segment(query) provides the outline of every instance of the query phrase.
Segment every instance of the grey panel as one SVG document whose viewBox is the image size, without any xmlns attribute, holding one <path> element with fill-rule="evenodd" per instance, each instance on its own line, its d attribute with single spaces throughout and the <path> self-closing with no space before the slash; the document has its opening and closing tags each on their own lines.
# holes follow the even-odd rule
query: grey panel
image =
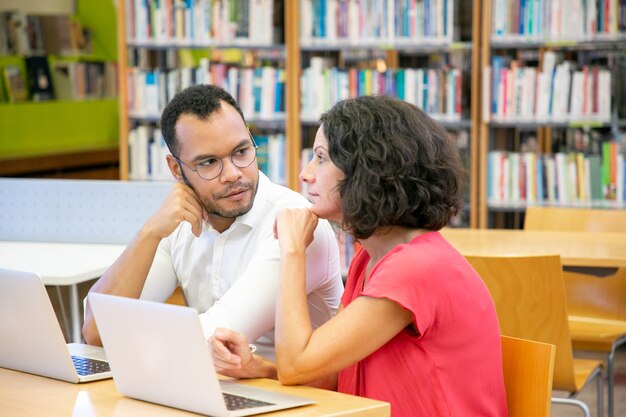
<svg viewBox="0 0 626 417">
<path fill-rule="evenodd" d="M 109 243 L 124 244 L 128 243 L 150 215 L 154 213 L 171 189 L 173 182 L 108 181 L 102 180 L 14 179 L 0 179 L 0 240 L 38 241 L 84 243 Z"/>
</svg>

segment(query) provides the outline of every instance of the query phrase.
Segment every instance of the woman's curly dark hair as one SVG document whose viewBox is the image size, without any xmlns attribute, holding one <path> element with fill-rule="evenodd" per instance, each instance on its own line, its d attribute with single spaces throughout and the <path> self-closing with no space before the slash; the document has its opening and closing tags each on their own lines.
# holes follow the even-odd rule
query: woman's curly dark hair
<svg viewBox="0 0 626 417">
<path fill-rule="evenodd" d="M 462 189 L 464 170 L 458 150 L 444 128 L 412 104 L 387 96 L 365 96 L 341 101 L 321 116 L 322 127 L 329 144 L 329 155 L 334 164 L 346 174 L 338 186 L 342 204 L 343 228 L 359 239 L 368 238 L 380 228 L 387 226 L 399 226 L 437 231 L 445 226 L 462 208 Z"/>
</svg>

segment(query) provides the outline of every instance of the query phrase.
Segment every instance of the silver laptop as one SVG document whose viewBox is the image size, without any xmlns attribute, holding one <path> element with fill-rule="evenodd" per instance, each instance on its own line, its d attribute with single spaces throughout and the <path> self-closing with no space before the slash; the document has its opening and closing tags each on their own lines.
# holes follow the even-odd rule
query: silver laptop
<svg viewBox="0 0 626 417">
<path fill-rule="evenodd" d="M 197 311 L 191 308 L 101 294 L 91 293 L 88 298 L 113 374 L 115 384 L 119 392 L 129 397 L 216 417 L 252 415 L 310 404 L 313 400 L 246 386 L 229 381 L 219 381 L 214 367 L 209 346 L 202 331 Z"/>
<path fill-rule="evenodd" d="M 0 367 L 21 371 L 75 383 L 111 378 L 111 373 L 103 349 L 99 347 L 76 343 L 66 344 L 63 334 L 41 278 L 36 273 L 0 269 Z"/>
</svg>

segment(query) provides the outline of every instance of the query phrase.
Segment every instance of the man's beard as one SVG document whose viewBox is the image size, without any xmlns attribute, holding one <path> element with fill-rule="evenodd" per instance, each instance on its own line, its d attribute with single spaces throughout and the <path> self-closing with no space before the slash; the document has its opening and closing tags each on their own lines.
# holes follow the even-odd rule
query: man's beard
<svg viewBox="0 0 626 417">
<path fill-rule="evenodd" d="M 245 214 L 251 210 L 258 187 L 258 180 L 255 184 L 254 182 L 244 183 L 239 181 L 229 187 L 216 198 L 203 198 L 188 180 L 185 174 L 181 171 L 184 183 L 192 189 L 200 201 L 203 207 L 209 216 L 215 216 L 232 219 Z M 239 206 L 232 209 L 226 209 L 220 206 L 218 202 L 221 197 L 229 194 L 234 189 L 243 189 L 246 191 L 253 190 L 249 203 L 244 206 Z"/>
</svg>

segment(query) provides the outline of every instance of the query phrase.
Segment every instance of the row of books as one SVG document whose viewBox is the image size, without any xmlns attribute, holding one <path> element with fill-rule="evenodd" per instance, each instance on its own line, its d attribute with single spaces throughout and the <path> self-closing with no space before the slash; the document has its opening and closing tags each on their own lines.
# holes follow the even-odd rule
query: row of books
<svg viewBox="0 0 626 417">
<path fill-rule="evenodd" d="M 302 118 L 307 119 L 317 119 L 321 113 L 342 99 L 364 95 L 383 94 L 395 96 L 411 103 L 438 119 L 456 121 L 461 119 L 462 74 L 459 69 L 450 67 L 438 68 L 408 68 L 388 69 L 381 71 L 374 69 L 344 69 L 328 66 L 322 57 L 311 57 L 310 67 L 305 68 L 301 77 L 301 88 Z"/>
<path fill-rule="evenodd" d="M 259 169 L 269 177 L 272 182 L 283 185 L 286 185 L 286 174 L 285 170 L 286 162 L 286 141 L 284 133 L 262 134 L 256 134 L 252 135 L 258 147 L 257 152 L 257 161 Z"/>
<path fill-rule="evenodd" d="M 251 119 L 260 118 L 265 120 L 280 119 L 284 118 L 285 106 L 285 69 L 268 66 L 250 68 L 218 63 L 211 63 L 206 59 L 202 59 L 199 66 L 194 68 L 184 67 L 167 70 L 144 70 L 137 68 L 131 69 L 128 74 L 128 84 L 130 93 L 128 97 L 128 108 L 131 116 L 159 118 L 162 111 L 166 105 L 176 93 L 189 86 L 199 84 L 213 84 L 225 89 L 237 100 L 246 118 Z"/>
<path fill-rule="evenodd" d="M 2 68 L 2 83 L 0 83 L 0 102 L 5 101 L 12 103 L 28 101 L 45 101 L 54 99 L 65 100 L 80 100 L 94 98 L 112 98 L 117 96 L 117 68 L 114 63 L 106 62 L 54 61 L 51 69 L 46 56 L 32 56 L 24 58 L 25 73 L 20 65 L 7 65 Z"/>
<path fill-rule="evenodd" d="M 583 120 L 610 121 L 612 108 L 612 75 L 609 69 L 596 65 L 577 67 L 575 63 L 567 60 L 556 64 L 556 55 L 552 52 L 545 52 L 543 58 L 542 68 L 531 67 L 505 57 L 495 55 L 492 59 L 492 65 L 484 70 L 484 116 L 486 120 L 503 121 L 541 121 L 545 120 L 560 121 L 579 121 Z"/>
<path fill-rule="evenodd" d="M 91 32 L 87 29 L 82 27 L 80 23 L 67 15 L 28 15 L 21 11 L 2 11 L 0 15 L 0 55 L 35 55 L 39 54 L 72 55 L 80 53 L 91 53 Z"/>
<path fill-rule="evenodd" d="M 512 35 L 540 38 L 548 40 L 576 40 L 593 39 L 599 35 L 615 35 L 626 30 L 626 2 L 622 0 L 494 0 L 492 14 L 492 34 L 496 37 L 506 37 Z"/>
<path fill-rule="evenodd" d="M 490 151 L 488 155 L 488 174 L 487 193 L 489 203 L 493 205 L 512 204 L 548 203 L 562 205 L 589 204 L 607 200 L 621 206 L 626 202 L 625 187 L 626 174 L 624 160 L 626 155 L 617 142 L 603 142 L 601 154 L 587 154 L 580 152 L 559 152 L 552 154 L 544 154 L 532 152 L 524 152 Z"/>
<path fill-rule="evenodd" d="M 164 140 L 160 129 L 152 126 L 140 125 L 130 131 L 128 136 L 129 166 L 129 179 L 134 180 L 173 180 L 165 157 L 170 154 Z M 274 134 L 255 134 L 254 138 L 257 145 L 257 162 L 260 170 L 266 174 L 273 182 L 280 184 L 286 184 L 285 166 L 286 154 L 285 136 L 282 132 Z"/>
<path fill-rule="evenodd" d="M 129 167 L 128 174 L 130 180 L 174 180 L 167 164 L 166 157 L 170 153 L 163 139 L 160 129 L 144 125 L 140 125 L 129 131 L 128 138 L 128 143 Z"/>
<path fill-rule="evenodd" d="M 117 67 L 116 63 L 112 62 L 78 61 L 59 61 L 52 64 L 52 76 L 55 94 L 57 99 L 64 100 L 75 100 L 109 98 L 113 98 L 117 97 L 117 88 L 118 82 Z"/>
<path fill-rule="evenodd" d="M 318 41 L 331 42 L 336 41 L 373 42 L 381 40 L 385 42 L 398 42 L 430 39 L 434 41 L 449 42 L 453 40 L 454 0 L 363 0 L 359 1 L 347 0 L 300 0 L 300 9 L 301 19 L 300 36 L 303 46 Z"/>
<path fill-rule="evenodd" d="M 159 44 L 191 44 L 206 45 L 214 43 L 223 43 L 265 45 L 271 45 L 274 41 L 274 0 L 163 0 L 157 1 L 135 0 L 126 0 L 126 33 L 130 42 L 153 42 Z"/>
</svg>

